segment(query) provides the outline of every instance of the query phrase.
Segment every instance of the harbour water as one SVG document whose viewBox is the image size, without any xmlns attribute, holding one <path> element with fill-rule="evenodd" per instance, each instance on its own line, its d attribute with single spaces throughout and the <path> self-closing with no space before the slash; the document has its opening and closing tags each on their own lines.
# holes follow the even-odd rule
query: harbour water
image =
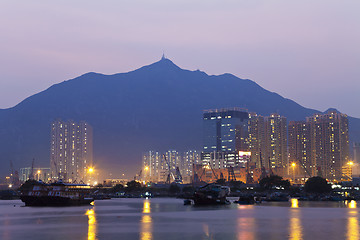
<svg viewBox="0 0 360 240">
<path fill-rule="evenodd" d="M 184 206 L 181 199 L 156 198 L 152 199 L 116 199 L 96 201 L 93 206 L 69 207 L 23 207 L 23 203 L 19 200 L 0 201 L 0 240 L 59 240 L 65 240 L 79 239 L 83 240 L 110 239 L 127 239 L 154 240 L 177 239 L 181 240 L 190 239 L 240 239 L 250 240 L 263 239 L 290 239 L 294 240 L 307 239 L 344 239 L 351 240 L 360 239 L 359 212 L 355 201 L 347 202 L 300 202 L 296 201 L 277 203 L 264 203 L 260 205 L 250 205 L 244 206 L 233 204 L 226 206 L 204 207 Z"/>
</svg>

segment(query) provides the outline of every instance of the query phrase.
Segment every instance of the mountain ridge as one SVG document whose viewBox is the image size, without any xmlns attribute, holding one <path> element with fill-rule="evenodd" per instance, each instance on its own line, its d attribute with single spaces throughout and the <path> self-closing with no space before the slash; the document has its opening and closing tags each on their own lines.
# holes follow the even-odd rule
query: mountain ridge
<svg viewBox="0 0 360 240">
<path fill-rule="evenodd" d="M 287 117 L 291 120 L 305 120 L 305 117 L 321 111 L 304 107 L 292 100 L 283 97 L 277 93 L 268 91 L 252 80 L 239 78 L 229 73 L 218 75 L 209 75 L 199 70 L 192 71 L 181 68 L 168 59 L 161 60 L 132 71 L 108 75 L 100 73 L 89 72 L 68 80 L 55 84 L 44 90 L 25 99 L 13 107 L 6 109 L 0 109 L 0 156 L 3 156 L 1 163 L 6 164 L 5 160 L 12 160 L 17 168 L 29 166 L 33 157 L 37 159 L 38 166 L 49 166 L 50 122 L 59 118 L 66 120 L 71 119 L 75 121 L 83 120 L 88 122 L 94 127 L 94 158 L 98 165 L 106 169 L 113 169 L 118 168 L 121 172 L 125 168 L 133 174 L 140 166 L 142 152 L 152 149 L 159 150 L 175 149 L 182 151 L 189 149 L 201 149 L 202 141 L 202 111 L 208 109 L 230 107 L 243 107 L 264 116 L 276 112 Z M 357 128 L 353 131 L 357 137 L 360 127 L 360 120 L 349 116 L 350 122 Z M 5 170 L 0 170 L 0 175 L 5 174 Z"/>
</svg>

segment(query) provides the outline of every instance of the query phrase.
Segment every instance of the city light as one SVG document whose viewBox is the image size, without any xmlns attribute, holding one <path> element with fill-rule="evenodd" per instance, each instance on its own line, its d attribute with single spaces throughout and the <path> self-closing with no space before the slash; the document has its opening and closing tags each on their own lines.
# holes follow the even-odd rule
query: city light
<svg viewBox="0 0 360 240">
<path fill-rule="evenodd" d="M 297 166 L 295 165 L 297 164 L 293 162 L 291 165 L 293 167 Z"/>
<path fill-rule="evenodd" d="M 88 173 L 93 173 L 94 172 L 94 168 L 90 167 L 88 170 Z"/>
<path fill-rule="evenodd" d="M 38 169 L 37 174 L 40 174 L 42 172 L 39 170 Z"/>
<path fill-rule="evenodd" d="M 350 160 L 347 164 L 351 166 L 355 164 L 351 161 Z"/>
<path fill-rule="evenodd" d="M 149 170 L 149 167 L 147 166 L 145 166 L 144 170 L 147 171 Z"/>
</svg>

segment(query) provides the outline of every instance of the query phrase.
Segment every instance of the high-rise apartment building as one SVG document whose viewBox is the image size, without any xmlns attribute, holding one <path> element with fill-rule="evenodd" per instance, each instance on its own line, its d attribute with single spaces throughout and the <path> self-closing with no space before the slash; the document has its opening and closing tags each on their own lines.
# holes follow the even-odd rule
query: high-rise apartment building
<svg viewBox="0 0 360 240">
<path fill-rule="evenodd" d="M 265 166 L 264 160 L 265 152 L 265 134 L 264 117 L 256 114 L 257 113 L 250 113 L 249 116 L 248 130 L 249 134 L 249 150 L 251 153 L 251 162 L 254 163 L 257 168 L 260 168 Z"/>
<path fill-rule="evenodd" d="M 93 148 L 92 143 L 93 139 L 92 132 L 92 128 L 88 123 L 84 122 L 77 123 L 73 121 L 67 121 L 57 120 L 52 123 L 51 130 L 51 141 L 50 158 L 51 178 L 54 180 L 62 179 L 64 181 L 73 182 L 86 181 L 90 178 L 88 171 L 91 167 L 93 163 Z"/>
<path fill-rule="evenodd" d="M 276 174 L 284 176 L 286 172 L 288 166 L 287 145 L 287 121 L 286 117 L 281 116 L 278 114 L 272 114 L 269 116 L 265 117 L 265 152 L 264 156 L 265 162 L 265 166 L 266 166 L 276 172 Z"/>
<path fill-rule="evenodd" d="M 329 111 L 325 114 L 316 114 L 312 117 L 308 117 L 307 121 L 310 125 L 312 152 L 312 161 L 316 167 L 316 173 L 321 176 L 330 180 L 341 180 L 342 176 L 342 167 L 349 162 L 349 143 L 348 120 L 347 115 L 339 113 L 335 111 Z"/>
<path fill-rule="evenodd" d="M 190 150 L 183 153 L 182 162 L 180 170 L 183 177 L 183 178 L 188 177 L 192 177 L 193 173 L 193 164 L 199 164 L 200 162 L 200 154 L 198 151 L 194 150 Z"/>
<path fill-rule="evenodd" d="M 312 161 L 312 152 L 310 124 L 304 121 L 290 121 L 288 127 L 289 164 L 295 163 L 295 164 L 291 171 L 295 171 L 296 175 L 300 175 L 302 177 L 307 178 L 315 175 L 315 166 Z"/>
<path fill-rule="evenodd" d="M 157 151 L 149 151 L 144 154 L 143 155 L 143 166 L 142 171 L 143 171 L 142 175 L 144 180 L 153 182 L 157 182 L 159 177 L 159 172 L 162 168 L 161 164 L 162 162 L 162 155 Z"/>
<path fill-rule="evenodd" d="M 174 150 L 168 150 L 163 154 L 156 151 L 150 151 L 146 152 L 143 156 L 143 162 L 141 178 L 145 181 L 158 182 L 166 182 L 169 172 L 169 165 L 171 170 L 171 177 L 174 178 L 178 177 L 179 172 L 184 183 L 189 183 L 191 180 L 193 172 L 193 164 L 198 164 L 200 161 L 200 153 L 195 150 L 191 150 L 184 152 L 182 156 L 178 151 Z M 167 159 L 165 161 L 164 155 Z M 174 179 L 170 179 L 172 182 Z"/>
</svg>

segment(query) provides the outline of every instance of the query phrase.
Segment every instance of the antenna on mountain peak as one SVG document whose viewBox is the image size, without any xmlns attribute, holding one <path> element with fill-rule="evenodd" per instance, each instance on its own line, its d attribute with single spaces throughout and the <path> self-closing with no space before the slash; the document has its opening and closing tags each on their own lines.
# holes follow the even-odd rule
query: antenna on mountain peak
<svg viewBox="0 0 360 240">
<path fill-rule="evenodd" d="M 166 58 L 164 52 L 163 53 L 161 60 L 167 59 Z"/>
</svg>

